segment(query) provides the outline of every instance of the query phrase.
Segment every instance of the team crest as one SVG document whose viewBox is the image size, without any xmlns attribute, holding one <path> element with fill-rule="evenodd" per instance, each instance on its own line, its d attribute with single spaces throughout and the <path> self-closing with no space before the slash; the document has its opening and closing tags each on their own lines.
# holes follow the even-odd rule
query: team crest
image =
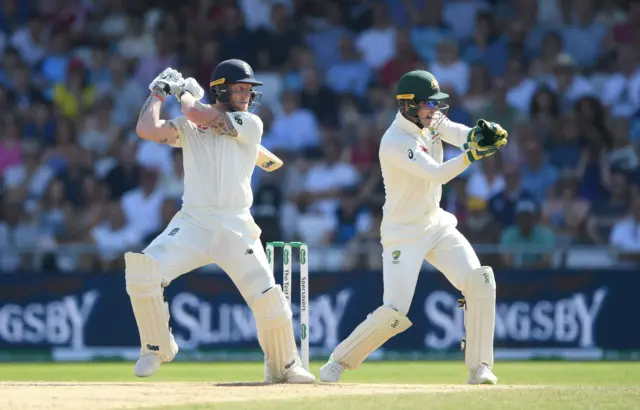
<svg viewBox="0 0 640 410">
<path fill-rule="evenodd" d="M 208 132 L 209 131 L 209 127 L 196 124 L 196 127 L 199 132 L 204 133 Z"/>
<path fill-rule="evenodd" d="M 438 89 L 439 91 L 439 84 L 438 82 L 435 78 L 431 80 L 431 85 L 432 89 Z"/>
<path fill-rule="evenodd" d="M 401 251 L 397 250 L 395 251 L 393 251 L 392 254 L 393 262 L 391 263 L 398 264 L 399 262 L 398 260 L 401 254 Z"/>
<path fill-rule="evenodd" d="M 427 148 L 425 148 L 427 147 L 423 145 L 419 145 L 420 150 L 425 153 L 429 154 L 429 152 Z"/>
</svg>

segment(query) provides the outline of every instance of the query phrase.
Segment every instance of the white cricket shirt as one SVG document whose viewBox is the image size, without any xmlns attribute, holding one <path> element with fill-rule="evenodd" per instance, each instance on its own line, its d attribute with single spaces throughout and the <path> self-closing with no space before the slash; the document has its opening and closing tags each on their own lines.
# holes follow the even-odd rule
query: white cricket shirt
<svg viewBox="0 0 640 410">
<path fill-rule="evenodd" d="M 440 208 L 442 185 L 446 183 L 467 169 L 468 165 L 464 159 L 464 153 L 443 163 L 443 151 L 442 140 L 455 146 L 459 147 L 466 142 L 470 127 L 453 122 L 446 118 L 435 128 L 421 129 L 398 113 L 394 121 L 382 137 L 379 154 L 382 173 L 385 189 L 385 200 L 381 230 L 382 242 L 408 239 L 415 235 L 420 235 L 433 221 L 439 211 L 444 212 Z"/>
<path fill-rule="evenodd" d="M 210 129 L 196 125 L 183 116 L 171 120 L 179 131 L 179 140 L 171 146 L 183 148 L 184 184 L 183 207 L 206 207 L 214 212 L 236 214 L 241 211 L 248 212 L 253 202 L 251 179 L 255 166 L 263 131 L 263 121 L 254 114 L 246 112 L 231 112 L 227 114 L 238 133 L 237 137 L 225 135 L 214 135 Z"/>
</svg>

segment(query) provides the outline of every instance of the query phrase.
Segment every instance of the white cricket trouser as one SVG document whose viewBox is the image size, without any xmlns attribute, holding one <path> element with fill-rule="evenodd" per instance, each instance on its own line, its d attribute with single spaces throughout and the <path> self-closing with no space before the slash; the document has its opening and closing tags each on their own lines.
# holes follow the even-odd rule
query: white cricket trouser
<svg viewBox="0 0 640 410">
<path fill-rule="evenodd" d="M 425 259 L 437 269 L 442 272 L 452 285 L 462 292 L 466 278 L 476 269 L 480 268 L 481 264 L 469 241 L 456 229 L 455 224 L 450 224 L 433 226 L 426 230 L 422 236 L 409 242 L 401 241 L 384 241 L 383 246 L 383 280 L 384 284 L 383 305 L 392 307 L 400 312 L 407 314 L 414 296 L 416 286 L 421 267 Z"/>
<path fill-rule="evenodd" d="M 223 216 L 205 208 L 187 208 L 178 212 L 160 235 L 153 240 L 143 252 L 156 260 L 160 264 L 164 287 L 176 278 L 193 270 L 209 264 L 217 264 L 232 280 L 248 304 L 252 304 L 255 298 L 271 287 L 276 285 L 259 237 L 260 231 L 253 221 L 250 214 L 228 215 Z"/>
</svg>

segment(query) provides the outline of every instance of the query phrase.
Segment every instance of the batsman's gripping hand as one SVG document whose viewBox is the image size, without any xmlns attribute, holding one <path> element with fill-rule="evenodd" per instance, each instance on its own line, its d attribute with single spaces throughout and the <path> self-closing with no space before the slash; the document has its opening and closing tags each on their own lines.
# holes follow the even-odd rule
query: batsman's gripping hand
<svg viewBox="0 0 640 410">
<path fill-rule="evenodd" d="M 178 93 L 182 88 L 185 81 L 184 80 L 181 73 L 174 69 L 168 67 L 155 78 L 149 85 L 149 91 L 161 90 L 165 95 L 172 95 Z"/>
<path fill-rule="evenodd" d="M 179 102 L 184 94 L 185 93 L 190 93 L 198 102 L 204 97 L 205 93 L 203 89 L 194 78 L 190 77 L 185 80 L 183 85 L 180 91 L 175 95 Z"/>
<path fill-rule="evenodd" d="M 508 133 L 499 124 L 480 119 L 475 127 L 472 128 L 468 135 L 466 143 L 462 145 L 463 150 L 473 149 L 478 150 L 486 149 L 492 147 L 502 148 L 507 143 Z"/>
</svg>

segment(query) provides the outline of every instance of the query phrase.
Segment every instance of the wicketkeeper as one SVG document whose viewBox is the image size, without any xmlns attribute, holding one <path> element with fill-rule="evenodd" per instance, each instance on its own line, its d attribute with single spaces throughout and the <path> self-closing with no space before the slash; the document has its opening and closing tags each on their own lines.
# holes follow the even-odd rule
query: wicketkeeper
<svg viewBox="0 0 640 410">
<path fill-rule="evenodd" d="M 424 259 L 441 271 L 452 284 L 464 295 L 466 339 L 465 360 L 469 372 L 468 384 L 494 384 L 498 381 L 492 370 L 494 361 L 493 348 L 496 294 L 496 284 L 491 266 L 482 266 L 471 245 L 456 228 L 457 220 L 453 215 L 440 208 L 442 186 L 466 170 L 470 164 L 494 154 L 507 143 L 507 132 L 498 124 L 481 119 L 473 129 L 451 121 L 444 115 L 449 106 L 443 103 L 449 96 L 441 91 L 436 79 L 430 72 L 418 70 L 405 74 L 398 82 L 396 93 L 399 109 L 395 120 L 383 136 L 379 153 L 386 194 L 381 228 L 384 292 L 382 305 L 368 316 L 346 339 L 337 346 L 320 372 L 321 381 L 337 382 L 343 371 L 357 369 L 367 356 L 392 337 L 408 329 L 412 324 L 407 316 L 413 297 L 419 273 Z M 443 140 L 461 149 L 462 153 L 453 159 L 443 162 Z"/>
</svg>

